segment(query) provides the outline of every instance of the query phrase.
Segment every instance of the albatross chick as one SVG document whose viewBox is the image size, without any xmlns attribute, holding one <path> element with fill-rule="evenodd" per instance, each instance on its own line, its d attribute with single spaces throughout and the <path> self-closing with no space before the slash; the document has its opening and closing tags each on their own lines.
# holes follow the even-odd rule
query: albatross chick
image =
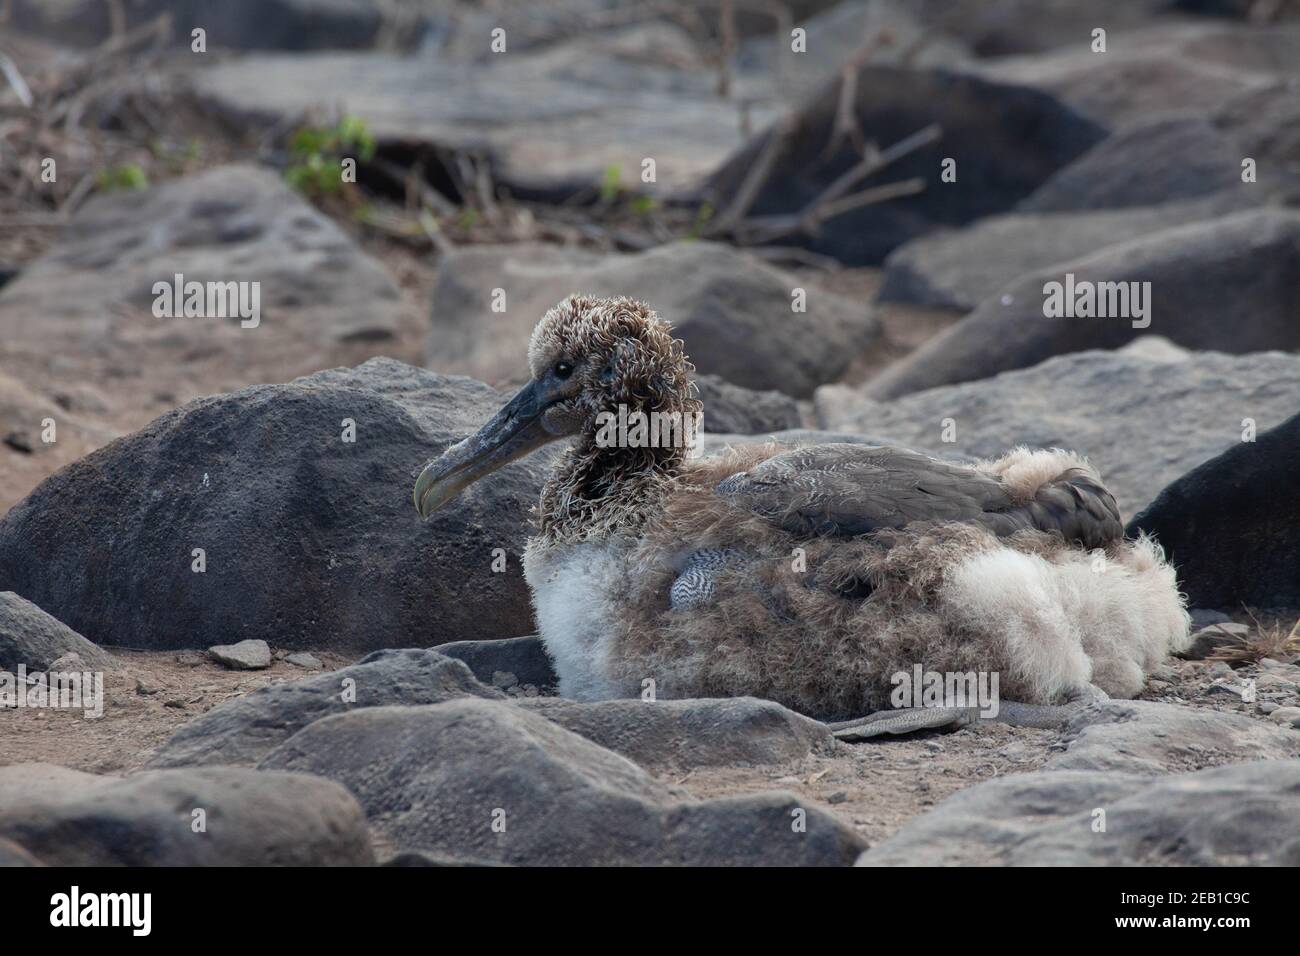
<svg viewBox="0 0 1300 956">
<path fill-rule="evenodd" d="M 700 411 L 682 344 L 655 313 L 637 301 L 573 295 L 548 312 L 534 331 L 528 352 L 531 380 L 481 430 L 428 463 L 415 484 L 415 504 L 424 519 L 477 479 L 555 439 L 573 438 L 544 486 L 523 561 L 541 637 L 554 661 L 562 696 L 590 700 L 639 696 L 650 680 L 660 698 L 756 695 L 824 720 L 839 720 L 889 708 L 896 673 L 997 673 L 1001 698 L 1012 719 L 1041 723 L 1048 708 L 1097 696 L 1134 697 L 1148 672 L 1188 641 L 1188 620 L 1172 569 L 1151 539 L 1125 540 L 1117 504 L 1090 463 L 1068 451 L 1015 449 L 996 460 L 967 465 L 941 461 L 904 448 L 845 444 L 744 446 L 708 459 L 691 458 L 683 441 L 607 441 L 611 418 L 658 415 L 660 421 L 688 420 Z M 931 712 L 903 721 L 892 711 L 873 722 L 891 733 L 946 722 Z M 845 728 L 867 737 L 871 720 Z M 949 707 L 951 720 L 969 712 Z"/>
</svg>

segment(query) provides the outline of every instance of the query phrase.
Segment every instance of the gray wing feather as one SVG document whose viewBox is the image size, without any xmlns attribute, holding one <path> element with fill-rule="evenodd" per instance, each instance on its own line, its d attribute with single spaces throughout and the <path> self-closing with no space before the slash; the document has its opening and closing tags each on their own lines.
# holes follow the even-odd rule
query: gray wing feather
<svg viewBox="0 0 1300 956">
<path fill-rule="evenodd" d="M 775 455 L 746 472 L 727 477 L 717 487 L 717 493 L 794 533 L 829 536 L 853 536 L 925 522 L 970 522 L 1003 536 L 1025 529 L 1059 532 L 1067 540 L 1095 548 L 1123 536 L 1122 524 L 1113 497 L 1087 473 L 1073 468 L 1042 486 L 1030 502 L 1017 505 L 998 478 L 957 463 L 941 461 L 904 448 L 825 443 Z"/>
</svg>

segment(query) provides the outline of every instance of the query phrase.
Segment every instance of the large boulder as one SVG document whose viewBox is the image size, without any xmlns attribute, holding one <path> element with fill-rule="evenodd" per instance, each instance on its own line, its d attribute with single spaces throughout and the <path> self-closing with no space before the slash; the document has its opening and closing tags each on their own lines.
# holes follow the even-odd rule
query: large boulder
<svg viewBox="0 0 1300 956">
<path fill-rule="evenodd" d="M 714 375 L 698 375 L 694 380 L 704 411 L 704 426 L 709 432 L 739 434 L 763 434 L 801 427 L 802 416 L 797 402 L 787 394 L 773 390 L 759 391 L 743 388 Z"/>
<path fill-rule="evenodd" d="M 1022 85 L 992 81 L 967 71 L 953 68 L 914 69 L 866 64 L 856 71 L 850 104 L 854 121 L 882 150 L 936 123 L 943 135 L 858 184 L 858 189 L 917 178 L 924 181 L 923 192 L 852 209 L 825 221 L 813 236 L 796 234 L 777 239 L 782 245 L 798 244 L 850 264 L 875 264 L 904 242 L 940 225 L 958 225 L 1011 208 L 1057 171 L 1103 138 L 1107 130 L 1075 112 L 1055 97 Z M 862 159 L 851 138 L 841 132 L 839 79 L 804 102 L 794 114 L 780 145 L 768 146 L 773 137 L 782 135 L 776 125 L 754 138 L 711 175 L 703 193 L 722 214 L 742 193 L 754 167 L 772 149 L 769 170 L 746 213 L 753 218 L 798 214 Z M 958 157 L 957 182 L 942 182 L 942 159 Z"/>
<path fill-rule="evenodd" d="M 148 761 L 151 768 L 216 765 L 252 766 L 301 729 L 324 717 L 366 707 L 433 704 L 470 695 L 498 700 L 504 695 L 476 680 L 466 664 L 431 650 L 406 649 L 378 651 L 349 667 L 293 681 L 268 685 L 217 706 L 181 727 Z"/>
<path fill-rule="evenodd" d="M 838 2 L 825 11 L 796 23 L 805 33 L 807 55 L 792 51 L 788 33 L 768 29 L 738 45 L 734 62 L 740 97 L 774 97 L 794 105 L 815 94 L 861 51 L 869 51 L 870 62 L 875 65 L 935 67 L 957 65 L 970 59 L 972 55 L 961 40 L 939 35 L 915 18 L 910 0 L 874 0 L 870 3 Z"/>
<path fill-rule="evenodd" d="M 517 704 L 645 767 L 657 770 L 717 766 L 739 766 L 777 764 L 801 759 L 814 752 L 828 753 L 836 746 L 827 726 L 770 701 L 747 697 L 730 699 L 694 699 L 646 702 L 641 700 L 613 700 L 587 703 L 557 698 L 531 698 Z"/>
<path fill-rule="evenodd" d="M 1084 5 L 1072 0 L 899 0 L 916 20 L 932 34 L 961 41 L 982 57 L 1003 57 L 1013 54 L 1035 53 L 1062 47 L 1087 45 L 1093 28 L 1103 24 L 1111 35 L 1125 35 L 1136 28 L 1149 25 L 1154 15 L 1168 7 L 1168 0 L 1092 0 Z"/>
<path fill-rule="evenodd" d="M 1237 109 L 1224 109 L 1223 120 L 1196 112 L 1161 115 L 1116 132 L 1052 176 L 1010 214 L 983 219 L 964 228 L 921 237 L 892 252 L 880 298 L 970 310 L 1021 276 L 1063 262 L 1074 262 L 1100 250 L 1170 228 L 1234 213 L 1287 193 L 1289 161 L 1252 131 L 1224 125 Z M 1241 161 L 1246 155 L 1256 159 L 1258 182 L 1242 183 Z M 1272 128 L 1279 133 L 1287 125 L 1280 116 Z M 1270 107 L 1285 98 L 1276 95 L 1266 101 Z"/>
<path fill-rule="evenodd" d="M 1278 760 L 1242 763 L 1186 774 L 1152 777 L 1139 774 L 1085 771 L 1047 771 L 1013 775 L 963 790 L 914 820 L 858 859 L 858 865 L 1211 866 L 1300 866 L 1300 760 Z"/>
<path fill-rule="evenodd" d="M 171 14 L 174 32 L 189 41 L 191 29 L 205 28 L 209 47 L 251 50 L 298 50 L 367 47 L 374 42 L 382 26 L 385 6 L 380 0 L 220 0 L 134 0 L 119 5 L 125 30 L 137 29 L 164 12 Z M 11 15 L 14 28 L 73 46 L 95 46 L 111 38 L 113 6 L 100 0 L 16 0 Z"/>
<path fill-rule="evenodd" d="M 1223 191 L 1232 192 L 1238 205 L 1255 201 L 1252 193 L 1260 192 L 1241 180 L 1242 145 L 1205 115 L 1193 112 L 1164 115 L 1120 130 L 1051 177 L 1017 208 L 1022 212 L 1054 212 L 1143 207 L 1200 198 Z"/>
<path fill-rule="evenodd" d="M 1210 115 L 1243 95 L 1295 74 L 1300 51 L 1300 29 L 1295 25 L 1249 25 L 1200 21 L 1154 24 L 1118 37 L 1108 35 L 1106 52 L 1093 52 L 1091 30 L 1107 25 L 1099 20 L 1080 32 L 1074 42 L 1045 54 L 1003 57 L 979 64 L 979 73 L 993 81 L 1022 85 L 1059 98 L 1083 114 L 1114 130 L 1158 115 L 1194 108 Z"/>
<path fill-rule="evenodd" d="M 456 641 L 440 645 L 435 649 L 437 653 L 465 662 L 477 680 L 492 686 L 495 682 L 509 686 L 530 685 L 541 690 L 550 690 L 558 686 L 558 678 L 554 671 L 551 659 L 540 636 L 531 635 L 521 637 L 491 640 Z"/>
<path fill-rule="evenodd" d="M 194 401 L 54 474 L 0 522 L 0 586 L 30 599 L 96 643 L 147 648 L 204 647 L 255 638 L 283 648 L 366 650 L 463 638 L 524 635 L 535 629 L 519 559 L 550 453 L 544 451 L 506 467 L 468 490 L 429 523 L 422 525 L 411 502 L 412 481 L 424 462 L 484 423 L 505 397 L 474 380 L 436 375 L 389 359 L 375 359 L 355 369 L 328 370 L 284 385 L 265 385 Z M 506 549 L 505 571 L 493 573 L 494 549 Z"/>
<path fill-rule="evenodd" d="M 1085 258 L 1057 263 L 1019 278 L 983 302 L 974 312 L 888 369 L 869 384 L 867 393 L 880 400 L 1029 366 L 1055 355 L 1087 349 L 1115 349 L 1144 334 L 1158 334 L 1186 347 L 1240 353 L 1262 350 L 1300 348 L 1300 323 L 1295 320 L 1300 295 L 1300 213 L 1278 209 L 1261 209 L 1175 227 L 1106 248 Z M 1077 291 L 1090 283 L 1141 283 L 1144 316 L 1136 316 L 1130 299 L 1129 314 L 1095 317 L 1045 314 L 1049 282 L 1067 289 L 1070 275 Z"/>
<path fill-rule="evenodd" d="M 400 851 L 419 851 L 437 857 L 529 865 L 846 865 L 864 845 L 862 838 L 834 817 L 781 792 L 697 803 L 677 801 L 673 792 L 630 761 L 514 704 L 466 699 L 427 707 L 371 708 L 316 721 L 264 759 L 262 768 L 299 770 L 324 776 L 348 786 L 365 808 L 372 827 Z"/>
<path fill-rule="evenodd" d="M 906 243 L 889 255 L 878 299 L 968 311 L 976 308 L 1024 275 L 1039 272 L 1060 262 L 1074 262 L 1109 247 L 1185 224 L 1214 218 L 1241 206 L 1233 195 L 1224 195 L 1154 206 L 1070 212 L 1017 212 L 987 217 L 961 229 L 937 231 Z"/>
<path fill-rule="evenodd" d="M 0 293 L 0 314 L 5 317 L 7 334 L 25 338 L 58 329 L 63 349 L 98 354 L 105 348 L 135 349 L 138 323 L 163 328 L 170 336 L 183 335 L 195 353 L 219 347 L 230 352 L 241 348 L 310 348 L 351 339 L 375 341 L 390 338 L 396 329 L 400 295 L 396 284 L 379 262 L 365 254 L 332 220 L 309 205 L 272 170 L 244 164 L 218 167 L 141 192 L 115 192 L 94 198 L 77 212 L 66 235 L 47 255 L 29 265 Z M 156 282 L 171 284 L 177 273 L 187 282 L 259 282 L 260 321 L 241 318 L 155 317 Z"/>
<path fill-rule="evenodd" d="M 1200 463 L 1240 442 L 1243 416 L 1251 416 L 1262 430 L 1281 422 L 1300 408 L 1300 356 L 1275 352 L 1238 356 L 1215 353 L 1185 354 L 1165 346 L 1178 360 L 1150 359 L 1135 351 L 1074 353 L 988 379 L 919 392 L 888 402 L 877 402 L 843 386 L 822 388 L 817 395 L 818 418 L 824 428 L 842 431 L 870 431 L 911 447 L 946 449 L 981 458 L 995 457 L 1016 445 L 1069 448 L 1091 457 L 1127 516 L 1142 510 L 1165 486 Z M 1205 563 L 1206 574 L 1228 571 L 1211 560 Z M 1190 540 L 1205 545 L 1203 533 Z M 952 443 L 943 441 L 951 429 Z"/>
<path fill-rule="evenodd" d="M 58 658 L 71 653 L 79 655 L 85 666 L 96 670 L 115 669 L 118 665 L 112 656 L 30 602 L 10 591 L 0 591 L 0 670 L 14 672 L 21 663 L 30 671 L 46 671 Z"/>
<path fill-rule="evenodd" d="M 256 382 L 280 382 L 324 368 L 361 362 L 399 331 L 412 329 L 417 317 L 384 267 L 365 252 L 336 224 L 297 195 L 274 171 L 249 165 L 217 167 L 140 192 L 114 192 L 90 198 L 49 249 L 0 290 L 0 320 L 5 346 L 0 352 L 0 416 L 6 408 L 5 374 L 36 386 L 30 401 L 17 403 L 15 418 L 0 430 L 31 454 L 0 448 L 0 508 L 8 508 L 54 470 L 188 400 Z M 155 304 L 173 306 L 177 275 L 184 284 L 204 283 L 204 317 L 154 315 Z M 242 291 L 249 318 L 231 317 L 229 293 Z M 55 440 L 46 444 L 48 418 L 54 422 Z"/>
<path fill-rule="evenodd" d="M 59 866 L 226 866 L 231 867 L 333 865 L 355 866 L 373 864 L 374 855 L 364 816 L 355 799 L 340 785 L 314 776 L 223 767 L 138 773 L 127 778 L 103 777 L 46 764 L 21 764 L 0 768 L 0 837 L 18 845 L 44 864 Z"/>
<path fill-rule="evenodd" d="M 1256 435 L 1254 441 L 1238 441 L 1175 480 L 1129 524 L 1129 534 L 1145 531 L 1157 537 L 1178 570 L 1179 584 L 1193 606 L 1236 610 L 1240 605 L 1300 609 L 1300 413 Z M 1256 408 L 1243 405 L 1242 414 L 1256 415 Z M 1261 430 L 1272 423 L 1266 418 L 1256 422 Z"/>
<path fill-rule="evenodd" d="M 1058 770 L 1118 771 L 1149 774 L 1188 772 L 1245 760 L 1285 760 L 1300 757 L 1300 734 L 1243 715 L 1152 701 L 1110 699 L 1086 710 L 1068 724 L 1064 737 L 1065 749 L 1048 760 L 1047 769 Z"/>
<path fill-rule="evenodd" d="M 879 325 L 866 306 L 831 293 L 806 289 L 806 311 L 794 311 L 794 292 L 806 283 L 751 256 L 720 244 L 685 240 L 633 255 L 604 255 L 541 245 L 478 247 L 458 251 L 443 260 L 433 294 L 431 330 L 427 341 L 426 362 L 432 367 L 495 381 L 526 374 L 526 347 L 533 328 L 547 310 L 574 291 L 603 296 L 627 295 L 647 303 L 672 324 L 697 369 L 750 389 L 768 389 L 805 397 L 818 385 L 836 378 L 855 356 L 872 344 Z M 494 311 L 497 289 L 504 292 L 505 311 Z"/>
<path fill-rule="evenodd" d="M 629 188 L 668 192 L 686 189 L 744 141 L 741 113 L 734 100 L 717 94 L 718 73 L 703 57 L 688 31 L 662 22 L 602 32 L 585 25 L 565 41 L 530 51 L 524 32 L 506 32 L 506 54 L 492 54 L 492 30 L 501 24 L 493 17 L 480 31 L 467 33 L 460 61 L 445 57 L 355 53 L 251 56 L 198 69 L 191 78 L 200 106 L 244 127 L 292 123 L 305 113 L 338 108 L 364 117 L 382 146 L 424 147 L 443 155 L 460 153 L 488 157 L 494 180 L 518 195 L 552 198 L 598 188 L 613 177 Z M 751 122 L 764 123 L 773 115 L 771 108 L 760 104 L 751 109 Z M 642 183 L 642 162 L 649 157 L 655 161 L 655 182 Z"/>
</svg>

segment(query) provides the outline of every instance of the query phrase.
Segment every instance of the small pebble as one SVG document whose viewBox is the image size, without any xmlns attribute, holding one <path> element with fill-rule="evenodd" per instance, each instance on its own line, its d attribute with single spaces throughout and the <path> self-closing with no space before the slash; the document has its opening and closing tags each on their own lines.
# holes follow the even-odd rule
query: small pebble
<svg viewBox="0 0 1300 956">
<path fill-rule="evenodd" d="M 843 803 L 848 800 L 848 794 L 844 791 L 836 791 L 827 797 L 827 802 L 833 805 Z"/>
</svg>

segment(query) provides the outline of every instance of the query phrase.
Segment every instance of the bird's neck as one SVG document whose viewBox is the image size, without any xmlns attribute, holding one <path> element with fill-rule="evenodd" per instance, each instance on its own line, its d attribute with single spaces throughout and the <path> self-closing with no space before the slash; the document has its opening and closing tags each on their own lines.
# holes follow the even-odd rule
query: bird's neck
<svg viewBox="0 0 1300 956">
<path fill-rule="evenodd" d="M 558 461 L 543 489 L 538 514 L 542 537 L 553 540 L 598 538 L 621 533 L 634 533 L 658 505 L 659 498 L 685 467 L 690 452 L 699 437 L 698 403 L 689 411 L 672 419 L 653 419 L 631 415 L 606 419 L 601 427 L 590 427 Z"/>
</svg>

